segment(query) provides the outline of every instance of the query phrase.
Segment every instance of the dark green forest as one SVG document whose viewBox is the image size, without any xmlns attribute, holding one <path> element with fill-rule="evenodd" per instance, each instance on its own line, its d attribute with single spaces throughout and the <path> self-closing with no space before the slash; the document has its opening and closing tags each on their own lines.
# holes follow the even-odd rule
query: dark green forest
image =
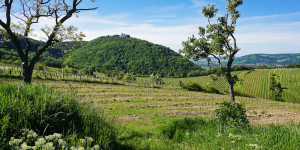
<svg viewBox="0 0 300 150">
<path fill-rule="evenodd" d="M 89 67 L 98 67 L 103 68 L 107 70 L 115 70 L 134 73 L 137 74 L 143 74 L 148 75 L 153 73 L 157 74 L 164 75 L 189 72 L 192 70 L 197 70 L 201 69 L 201 68 L 179 54 L 175 52 L 169 48 L 142 40 L 134 38 L 108 37 L 101 37 L 91 41 L 82 47 L 71 53 L 68 61 L 68 65 L 72 67 L 78 68 Z"/>
</svg>

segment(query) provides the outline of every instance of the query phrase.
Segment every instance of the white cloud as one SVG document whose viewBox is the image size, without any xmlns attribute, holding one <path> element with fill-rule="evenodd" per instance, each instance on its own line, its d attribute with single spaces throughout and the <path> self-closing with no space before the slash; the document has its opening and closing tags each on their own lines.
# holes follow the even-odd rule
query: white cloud
<svg viewBox="0 0 300 150">
<path fill-rule="evenodd" d="M 191 36 L 193 34 L 197 33 L 197 25 L 188 25 L 178 26 L 160 27 L 148 24 L 141 24 L 137 25 L 128 27 L 123 27 L 106 30 L 96 30 L 84 31 L 84 33 L 88 36 L 87 40 L 90 40 L 96 38 L 100 36 L 110 35 L 124 33 L 130 34 L 131 36 L 142 39 L 147 40 L 154 43 L 164 45 L 169 47 L 174 50 L 177 50 L 181 48 L 180 46 L 182 41 L 187 40 L 187 37 Z"/>
<path fill-rule="evenodd" d="M 193 34 L 197 35 L 199 26 L 204 26 L 207 24 L 207 20 L 202 17 L 196 19 L 192 16 L 179 18 L 176 14 L 171 14 L 151 15 L 142 19 L 135 19 L 135 14 L 129 13 L 125 13 L 107 16 L 102 16 L 96 13 L 89 13 L 80 14 L 79 18 L 74 17 L 67 21 L 65 25 L 72 25 L 77 26 L 79 31 L 83 31 L 87 36 L 85 40 L 91 40 L 101 36 L 103 36 L 124 33 L 130 34 L 131 36 L 169 47 L 176 51 L 182 48 L 181 43 L 186 40 Z M 263 45 L 262 49 L 271 49 L 275 51 L 276 47 L 271 47 L 272 43 L 278 45 L 277 51 L 286 45 L 290 45 L 289 49 L 291 52 L 293 48 L 291 45 L 295 46 L 294 48 L 296 52 L 296 46 L 300 46 L 299 38 L 300 36 L 300 19 L 300 13 L 294 13 L 290 14 L 285 14 L 265 16 L 257 16 L 242 18 L 238 19 L 238 24 L 236 30 L 236 36 L 239 44 L 243 45 L 245 49 L 257 48 L 256 45 Z M 54 25 L 53 20 L 42 19 L 40 25 L 33 25 L 38 35 L 43 35 L 39 30 L 39 28 L 45 25 L 49 26 Z M 202 5 L 205 1 L 195 0 L 191 0 L 195 6 Z M 167 7 L 167 9 L 174 10 L 180 8 L 179 6 Z M 172 22 L 172 24 L 159 25 L 158 22 Z M 246 55 L 247 52 L 243 51 Z"/>
<path fill-rule="evenodd" d="M 209 3 L 215 5 L 215 3 L 221 2 L 222 3 L 227 3 L 227 0 L 190 0 L 190 1 L 193 5 L 191 6 L 195 8 L 198 7 L 202 7 L 208 4 Z"/>
</svg>

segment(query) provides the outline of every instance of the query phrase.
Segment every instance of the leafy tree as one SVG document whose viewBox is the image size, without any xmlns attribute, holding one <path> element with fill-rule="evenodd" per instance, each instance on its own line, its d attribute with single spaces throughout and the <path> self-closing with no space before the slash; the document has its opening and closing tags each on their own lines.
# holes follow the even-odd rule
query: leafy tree
<svg viewBox="0 0 300 150">
<path fill-rule="evenodd" d="M 285 101 L 282 99 L 282 95 L 283 91 L 285 88 L 282 87 L 280 82 L 280 78 L 277 76 L 275 75 L 277 74 L 273 74 L 270 79 L 270 92 L 271 90 L 270 94 L 270 98 L 276 101 Z"/>
<path fill-rule="evenodd" d="M 235 101 L 234 90 L 233 88 L 234 84 L 233 76 L 231 74 L 232 68 L 232 64 L 235 58 L 235 56 L 240 50 L 237 45 L 237 41 L 234 35 L 237 20 L 240 16 L 240 12 L 236 8 L 243 4 L 243 0 L 227 0 L 228 3 L 226 7 L 227 13 L 223 16 L 219 17 L 215 20 L 212 20 L 216 15 L 218 11 L 215 7 L 215 5 L 208 5 L 203 7 L 202 12 L 208 20 L 208 24 L 206 28 L 202 27 L 199 27 L 199 34 L 200 38 L 196 38 L 195 36 L 189 37 L 188 41 L 182 43 L 184 48 L 180 51 L 188 57 L 194 59 L 194 61 L 198 61 L 201 58 L 206 58 L 208 61 L 208 66 L 210 61 L 210 57 L 217 59 L 219 65 L 226 77 L 229 84 L 229 90 L 231 97 L 231 101 L 233 102 Z M 221 62 L 223 60 L 227 60 L 227 66 L 224 68 Z"/>
<path fill-rule="evenodd" d="M 0 18 L 0 25 L 3 29 L 0 32 L 2 42 L 10 42 L 14 45 L 12 48 L 16 49 L 21 60 L 23 65 L 23 79 L 25 83 L 31 83 L 32 75 L 35 64 L 41 59 L 41 55 L 46 51 L 52 48 L 53 44 L 62 42 L 66 40 L 69 41 L 82 41 L 83 33 L 76 33 L 77 29 L 73 26 L 65 27 L 63 25 L 64 22 L 73 16 L 73 14 L 77 14 L 81 11 L 88 10 L 93 10 L 98 8 L 83 8 L 85 9 L 78 8 L 82 1 L 83 0 L 74 0 L 70 1 L 62 0 L 22 0 L 18 1 L 8 0 L 0 0 L 0 7 L 1 13 L 5 13 L 5 18 Z M 34 43 L 30 36 L 34 34 L 33 31 L 33 25 L 39 23 L 43 19 L 51 19 L 56 24 L 52 27 L 46 26 L 40 30 L 46 35 L 44 39 L 45 43 L 40 44 L 38 43 Z M 18 20 L 19 24 L 18 23 L 11 21 L 15 19 Z M 25 42 L 25 46 L 22 46 L 22 42 Z M 29 53 L 34 53 L 34 55 L 29 55 Z"/>
</svg>

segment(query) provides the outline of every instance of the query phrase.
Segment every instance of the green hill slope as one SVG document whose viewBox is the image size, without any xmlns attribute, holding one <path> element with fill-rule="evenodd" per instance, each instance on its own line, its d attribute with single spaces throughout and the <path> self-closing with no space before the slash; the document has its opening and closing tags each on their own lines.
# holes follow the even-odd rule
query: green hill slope
<svg viewBox="0 0 300 150">
<path fill-rule="evenodd" d="M 141 40 L 134 38 L 108 37 L 101 37 L 91 41 L 76 51 L 72 52 L 70 59 L 68 63 L 70 66 L 79 68 L 86 67 L 103 67 L 110 70 L 115 69 L 122 71 L 135 73 L 148 74 L 154 73 L 165 74 L 165 75 L 171 72 L 175 73 L 182 72 L 187 72 L 194 69 L 200 69 L 200 68 L 187 59 L 184 58 L 179 54 L 166 47 Z"/>
<path fill-rule="evenodd" d="M 300 53 L 296 53 L 292 54 L 254 54 L 248 55 L 241 57 L 236 58 L 234 62 L 234 64 L 244 65 L 247 64 L 259 65 L 263 64 L 271 66 L 281 65 L 298 64 L 300 63 Z"/>
</svg>

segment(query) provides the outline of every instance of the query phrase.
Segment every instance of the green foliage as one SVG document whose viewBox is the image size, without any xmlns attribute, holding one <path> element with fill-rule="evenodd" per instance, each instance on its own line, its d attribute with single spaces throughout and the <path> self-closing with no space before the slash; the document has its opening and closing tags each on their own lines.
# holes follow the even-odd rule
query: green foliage
<svg viewBox="0 0 300 150">
<path fill-rule="evenodd" d="M 277 101 L 284 101 L 282 97 L 284 95 L 282 95 L 284 87 L 283 89 L 281 85 L 281 84 L 278 78 L 278 75 L 277 77 L 274 73 L 270 78 L 270 99 Z"/>
<path fill-rule="evenodd" d="M 6 148 L 11 136 L 16 137 L 20 137 L 22 129 L 29 129 L 34 131 L 40 135 L 46 134 L 47 135 L 55 133 L 61 133 L 66 136 L 77 134 L 81 138 L 88 136 L 93 137 L 96 143 L 100 144 L 104 148 L 108 148 L 114 138 L 114 134 L 112 126 L 106 121 L 101 110 L 90 105 L 81 104 L 76 100 L 74 92 L 69 89 L 63 93 L 46 86 L 40 85 L 26 85 L 10 84 L 6 85 L 0 84 L 0 124 L 1 128 L 0 135 L 0 149 Z"/>
<path fill-rule="evenodd" d="M 194 82 L 190 82 L 187 84 L 183 84 L 180 80 L 179 83 L 180 87 L 189 91 L 194 91 L 203 92 L 204 90 L 204 89 L 201 85 Z"/>
<path fill-rule="evenodd" d="M 210 86 L 205 86 L 203 87 L 199 84 L 195 82 L 189 82 L 188 84 L 184 84 L 180 79 L 179 84 L 180 87 L 189 91 L 196 91 L 201 92 L 212 93 L 221 94 L 221 93 L 217 88 Z"/>
<path fill-rule="evenodd" d="M 243 0 L 228 0 L 227 2 L 226 9 L 227 11 L 225 15 L 217 18 L 216 23 L 212 23 L 213 19 L 218 12 L 218 8 L 217 10 L 214 5 L 207 4 L 209 5 L 203 7 L 202 12 L 204 16 L 208 19 L 208 24 L 206 28 L 202 27 L 199 27 L 199 31 L 198 35 L 201 37 L 197 38 L 195 36 L 189 37 L 187 41 L 182 42 L 183 48 L 180 52 L 185 54 L 187 58 L 192 58 L 195 62 L 202 58 L 206 58 L 209 66 L 211 60 L 210 56 L 216 59 L 221 69 L 223 74 L 226 75 L 228 82 L 230 86 L 231 101 L 235 100 L 233 89 L 234 83 L 235 81 L 232 80 L 231 71 L 231 67 L 236 55 L 240 50 L 237 46 L 237 41 L 234 35 L 237 20 L 240 16 L 240 12 L 236 8 L 243 4 Z M 227 60 L 226 67 L 222 67 L 222 60 Z"/>
<path fill-rule="evenodd" d="M 148 149 L 152 149 L 152 143 L 146 143 L 151 139 L 155 139 L 160 138 L 156 141 L 165 141 L 166 144 L 160 145 L 160 147 L 155 149 L 164 149 L 165 146 L 175 145 L 176 145 L 176 149 L 298 149 L 300 145 L 299 140 L 300 124 L 290 124 L 289 126 L 279 125 L 250 126 L 245 126 L 242 128 L 233 128 L 226 126 L 222 127 L 214 120 L 206 120 L 202 118 L 184 118 L 180 119 L 173 120 L 159 127 L 158 128 L 159 133 L 152 135 L 148 135 L 140 133 L 133 137 L 131 136 L 136 141 L 135 145 L 138 146 L 142 143 L 149 145 Z M 145 139 L 141 141 L 142 137 Z M 127 140 L 131 141 L 129 138 Z"/>
<path fill-rule="evenodd" d="M 40 71 L 43 71 L 46 66 L 45 63 L 39 62 L 37 62 L 35 66 L 35 70 L 36 69 Z"/>
<path fill-rule="evenodd" d="M 224 126 L 228 125 L 231 126 L 242 126 L 250 124 L 246 116 L 246 110 L 243 104 L 236 103 L 234 102 L 229 102 L 225 101 L 220 104 L 220 108 L 215 110 L 214 114 L 216 119 Z"/>
<path fill-rule="evenodd" d="M 163 126 L 159 127 L 159 129 L 163 135 L 169 137 L 167 138 L 173 139 L 178 142 L 184 141 L 187 135 L 185 134 L 188 132 L 193 132 L 197 129 L 199 125 L 208 125 L 207 122 L 201 119 L 195 118 L 183 118 L 185 119 L 180 119 L 172 121 Z"/>
<path fill-rule="evenodd" d="M 74 68 L 68 67 L 70 66 L 65 66 L 63 69 L 64 73 L 68 73 L 77 74 L 78 72 L 78 70 Z M 87 73 L 85 69 L 84 74 L 86 74 Z"/>
<path fill-rule="evenodd" d="M 199 67 L 187 59 L 184 58 L 179 54 L 166 47 L 148 42 L 146 41 L 133 38 L 107 37 L 100 37 L 89 42 L 82 47 L 78 49 L 70 54 L 71 57 L 69 63 L 70 66 L 79 68 L 84 67 L 97 67 L 104 68 L 107 70 L 115 70 L 137 74 L 140 73 L 140 74 L 149 75 L 153 73 L 156 74 L 167 74 L 171 72 L 177 73 L 186 71 L 187 72 L 196 69 L 201 69 Z"/>
<path fill-rule="evenodd" d="M 164 84 L 163 80 L 161 80 L 163 79 L 158 76 L 152 76 L 151 78 L 151 82 L 157 84 Z"/>
<path fill-rule="evenodd" d="M 128 81 L 135 81 L 136 80 L 135 76 L 131 73 L 126 73 L 124 77 L 125 80 Z"/>
<path fill-rule="evenodd" d="M 82 75 L 93 75 L 94 74 L 92 69 L 90 68 L 81 68 L 78 73 Z"/>
</svg>

